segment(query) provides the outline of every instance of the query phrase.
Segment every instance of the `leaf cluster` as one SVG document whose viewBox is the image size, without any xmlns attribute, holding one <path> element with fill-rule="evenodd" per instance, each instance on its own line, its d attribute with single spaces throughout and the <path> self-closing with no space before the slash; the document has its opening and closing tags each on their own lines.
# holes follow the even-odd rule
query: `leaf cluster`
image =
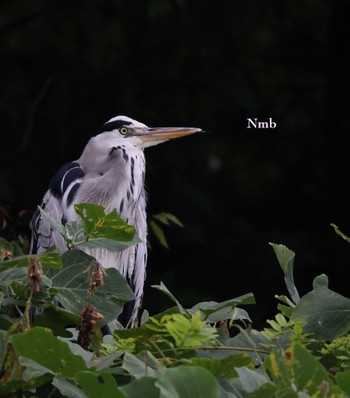
<svg viewBox="0 0 350 398">
<path fill-rule="evenodd" d="M 124 329 L 116 320 L 124 303 L 135 298 L 126 281 L 116 270 L 106 270 L 102 280 L 95 260 L 78 249 L 92 240 L 95 247 L 120 249 L 119 243 L 115 244 L 110 241 L 121 239 L 123 246 L 136 242 L 131 227 L 114 215 L 106 215 L 102 209 L 81 205 L 77 209 L 80 219 L 74 227 L 60 227 L 61 235 L 76 248 L 60 255 L 55 249 L 34 257 L 42 266 L 43 272 L 39 292 L 35 292 L 28 277 L 27 266 L 34 256 L 24 256 L 13 243 L 0 240 L 0 252 L 3 260 L 0 264 L 0 397 L 59 397 L 84 398 L 88 397 L 153 398 L 205 398 L 332 397 L 350 397 L 350 338 L 350 300 L 328 289 L 328 278 L 324 274 L 315 278 L 312 291 L 301 297 L 294 282 L 293 273 L 295 254 L 283 245 L 271 244 L 284 274 L 289 296 L 278 296 L 278 312 L 273 320 L 268 320 L 266 329 L 259 331 L 252 328 L 252 321 L 243 306 L 254 304 L 254 297 L 251 293 L 222 302 L 203 302 L 186 309 L 163 283 L 154 287 L 174 303 L 166 312 L 150 316 L 145 310 L 139 327 Z M 85 347 L 80 343 L 78 331 L 73 327 L 83 323 L 82 315 L 88 307 L 94 309 L 96 325 L 92 324 L 93 334 Z M 108 323 L 114 333 L 103 337 L 99 328 Z M 73 229 L 80 232 L 74 238 L 71 233 Z M 34 320 L 30 315 L 32 310 L 37 311 Z"/>
</svg>

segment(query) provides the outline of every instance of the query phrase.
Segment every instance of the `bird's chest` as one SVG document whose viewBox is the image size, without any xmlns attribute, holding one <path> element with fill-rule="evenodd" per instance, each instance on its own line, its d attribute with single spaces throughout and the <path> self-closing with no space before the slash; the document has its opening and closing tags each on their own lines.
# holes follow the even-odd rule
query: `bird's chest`
<svg viewBox="0 0 350 398">
<path fill-rule="evenodd" d="M 134 221 L 135 214 L 134 214 L 137 208 L 144 208 L 145 206 L 144 179 L 145 181 L 145 162 L 143 153 L 140 154 L 128 155 L 124 157 L 120 169 L 115 172 L 113 184 L 115 184 L 115 189 L 113 190 L 113 194 L 111 198 L 111 204 L 113 209 L 116 209 L 120 216 L 126 221 L 130 223 Z"/>
</svg>

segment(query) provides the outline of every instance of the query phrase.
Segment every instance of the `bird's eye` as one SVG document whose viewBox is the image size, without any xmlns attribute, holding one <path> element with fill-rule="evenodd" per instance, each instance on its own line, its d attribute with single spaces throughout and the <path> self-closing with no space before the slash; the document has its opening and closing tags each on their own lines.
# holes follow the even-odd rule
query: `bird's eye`
<svg viewBox="0 0 350 398">
<path fill-rule="evenodd" d="M 119 130 L 120 134 L 122 135 L 126 135 L 128 133 L 128 129 L 125 127 L 121 127 Z"/>
</svg>

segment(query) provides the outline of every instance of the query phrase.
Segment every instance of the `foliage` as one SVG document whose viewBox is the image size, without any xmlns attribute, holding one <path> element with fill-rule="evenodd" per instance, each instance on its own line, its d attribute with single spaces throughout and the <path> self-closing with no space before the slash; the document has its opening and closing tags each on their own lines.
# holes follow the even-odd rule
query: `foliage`
<svg viewBox="0 0 350 398">
<path fill-rule="evenodd" d="M 57 226 L 75 250 L 69 250 L 61 256 L 53 248 L 41 255 L 23 255 L 15 245 L 2 239 L 0 245 L 2 260 L 0 264 L 0 362 L 1 372 L 0 395 L 6 397 L 57 397 L 82 398 L 98 396 L 128 398 L 165 398 L 306 397 L 350 397 L 350 341 L 349 304 L 350 300 L 328 289 L 327 277 L 322 275 L 315 278 L 312 292 L 300 297 L 293 279 L 294 253 L 283 245 L 271 244 L 285 277 L 286 287 L 291 297 L 277 295 L 279 312 L 263 331 L 253 330 L 248 313 L 241 306 L 254 304 L 254 297 L 251 293 L 219 303 L 203 302 L 186 309 L 163 283 L 154 287 L 174 303 L 166 312 L 150 316 L 145 312 L 138 327 L 126 330 L 116 321 L 123 304 L 134 297 L 125 279 L 115 270 L 103 271 L 95 260 L 77 248 L 93 239 L 95 247 L 120 250 L 138 240 L 131 232 L 133 227 L 128 226 L 113 213 L 106 215 L 101 207 L 80 205 L 76 208 L 82 219 L 72 227 Z M 108 322 L 115 329 L 112 335 L 102 336 L 100 328 Z M 73 240 L 70 233 L 73 229 L 79 232 Z M 122 245 L 112 243 L 116 235 Z"/>
</svg>

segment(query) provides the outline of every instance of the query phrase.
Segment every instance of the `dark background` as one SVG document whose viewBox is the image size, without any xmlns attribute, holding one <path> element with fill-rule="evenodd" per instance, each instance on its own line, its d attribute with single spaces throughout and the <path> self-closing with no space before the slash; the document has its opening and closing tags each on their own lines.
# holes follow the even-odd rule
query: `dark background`
<svg viewBox="0 0 350 398">
<path fill-rule="evenodd" d="M 197 126 L 210 132 L 147 149 L 147 188 L 149 192 L 149 214 L 166 211 L 176 214 L 185 225 L 184 229 L 173 227 L 165 229 L 172 250 L 166 251 L 151 237 L 152 248 L 149 261 L 145 305 L 154 314 L 169 305 L 169 300 L 148 286 L 163 281 L 185 306 L 190 306 L 199 301 L 228 299 L 252 291 L 257 298 L 257 305 L 248 309 L 256 327 L 275 312 L 276 302 L 273 295 L 285 293 L 283 276 L 268 242 L 283 243 L 296 252 L 295 277 L 301 293 L 309 292 L 315 275 L 326 273 L 330 278 L 330 288 L 349 296 L 348 285 L 350 246 L 334 233 L 329 223 L 334 222 L 346 233 L 350 233 L 349 204 L 349 63 L 349 3 L 341 1 L 286 0 L 205 2 L 197 0 L 89 1 L 3 0 L 0 5 L 1 88 L 0 92 L 1 142 L 0 203 L 15 217 L 21 209 L 34 210 L 41 198 L 51 177 L 63 163 L 78 158 L 88 139 L 102 123 L 119 114 L 125 114 L 151 126 Z M 277 125 L 275 129 L 247 129 L 247 117 L 266 121 L 270 116 Z"/>
</svg>

